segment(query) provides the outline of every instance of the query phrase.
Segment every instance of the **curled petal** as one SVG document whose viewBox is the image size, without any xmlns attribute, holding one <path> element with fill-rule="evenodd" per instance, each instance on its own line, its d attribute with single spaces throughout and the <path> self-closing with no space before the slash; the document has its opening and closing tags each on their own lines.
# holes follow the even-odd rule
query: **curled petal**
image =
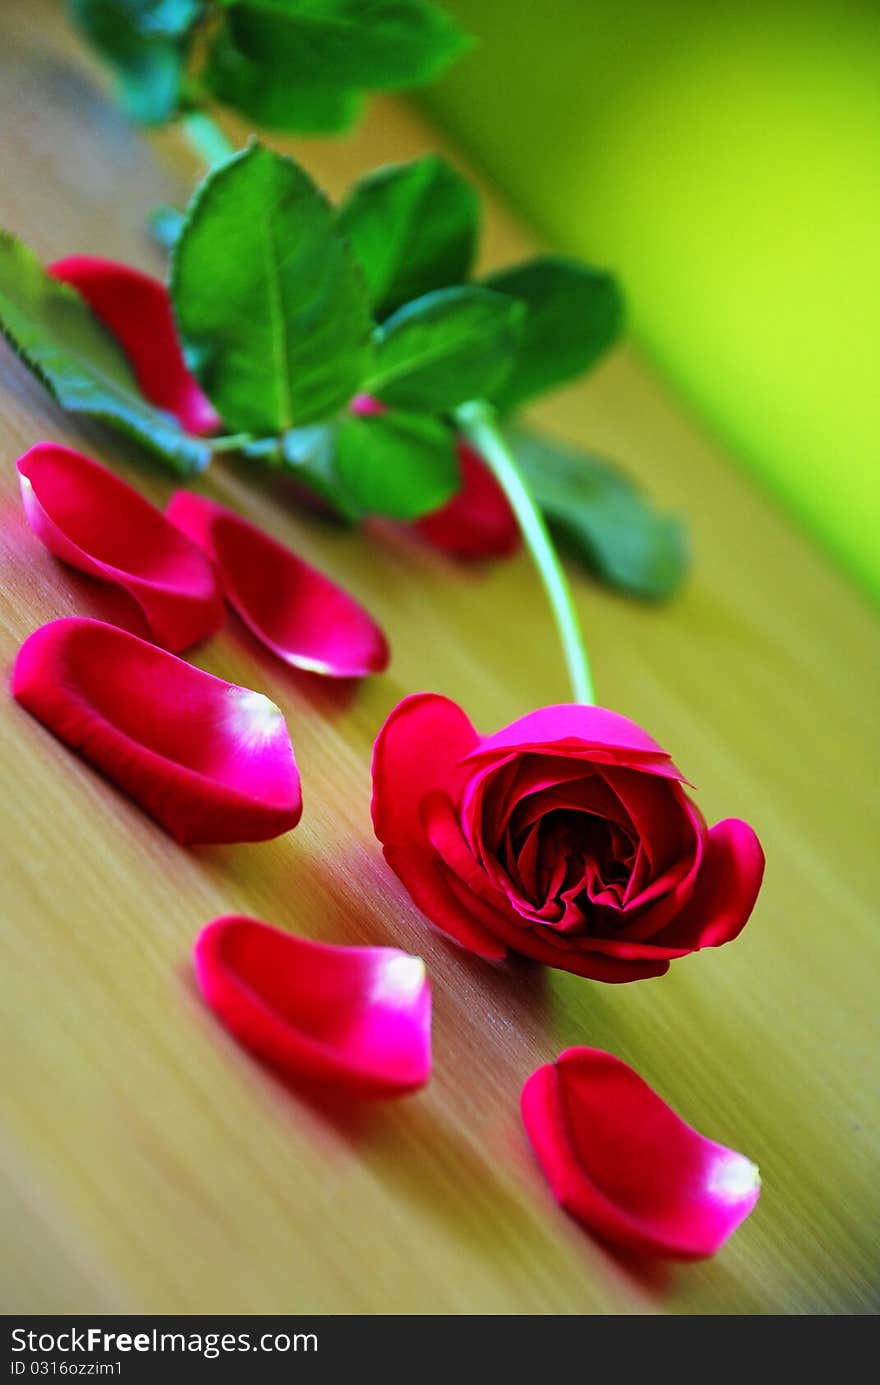
<svg viewBox="0 0 880 1385">
<path fill-rule="evenodd" d="M 619 984 L 663 976 L 669 970 L 669 956 L 653 948 L 648 956 L 636 957 L 608 955 L 596 950 L 567 943 L 565 936 L 548 927 L 521 929 L 514 921 L 513 910 L 500 916 L 495 928 L 498 939 L 506 942 L 511 950 L 540 963 L 567 971 L 573 975 L 610 984 Z"/>
<path fill-rule="evenodd" d="M 448 873 L 467 891 L 467 921 L 482 914 L 482 923 L 494 935 L 495 953 L 491 952 L 484 941 L 481 949 L 460 935 L 461 916 L 450 912 L 445 898 L 439 901 L 435 893 L 426 894 L 417 878 L 417 858 L 403 851 L 393 861 L 386 850 L 386 858 L 407 886 L 417 904 L 438 927 L 483 957 L 503 957 L 508 949 L 541 963 L 565 969 L 577 975 L 611 984 L 660 976 L 668 970 L 670 954 L 651 947 L 607 956 L 590 948 L 568 944 L 564 936 L 549 929 L 540 931 L 526 925 L 522 915 L 510 907 L 472 857 L 446 794 L 438 793 L 427 796 L 420 809 L 426 835 Z"/>
<path fill-rule="evenodd" d="M 212 566 L 203 553 L 158 510 L 119 477 L 87 457 L 61 445 L 40 442 L 17 461 L 24 510 L 32 530 L 55 556 L 100 580 L 120 586 L 137 603 L 156 642 L 176 652 L 213 634 L 224 622 L 224 606 Z"/>
<path fill-rule="evenodd" d="M 442 792 L 454 797 L 460 782 L 456 762 L 476 744 L 477 734 L 464 712 L 452 700 L 433 694 L 417 694 L 404 699 L 391 711 L 374 744 L 372 817 L 374 828 L 388 863 L 402 881 L 415 902 L 430 920 L 464 947 L 487 959 L 498 960 L 506 956 L 506 945 L 494 938 L 485 920 L 486 911 L 443 862 L 428 839 L 421 817 L 421 802 L 431 793 Z"/>
<path fill-rule="evenodd" d="M 678 779 L 682 778 L 665 751 L 638 725 L 620 714 L 598 706 L 578 704 L 557 704 L 535 710 L 492 735 L 481 738 L 471 755 L 471 759 L 514 750 L 521 753 L 550 751 L 555 754 L 575 753 L 582 755 L 589 749 L 591 762 L 631 765 L 651 773 Z"/>
<path fill-rule="evenodd" d="M 761 887 L 765 862 L 763 850 L 753 829 L 741 819 L 726 819 L 709 829 L 702 863 L 691 898 L 679 914 L 652 941 L 663 946 L 684 948 L 693 951 L 708 946 L 719 946 L 737 937 L 750 917 Z"/>
<path fill-rule="evenodd" d="M 241 1043 L 287 1078 L 330 1086 L 361 1098 L 400 1097 L 425 1085 L 431 1074 L 431 994 L 423 960 L 393 948 L 334 946 L 308 941 L 248 917 L 230 916 L 217 919 L 205 927 L 195 944 L 194 959 L 198 983 L 208 1005 Z"/>
<path fill-rule="evenodd" d="M 760 1194 L 759 1170 L 744 1156 L 701 1135 L 678 1116 L 633 1069 L 614 1056 L 598 1049 L 574 1048 L 532 1074 L 523 1088 L 521 1103 L 526 1132 L 556 1198 L 570 1214 L 601 1239 L 631 1251 L 693 1260 L 714 1254 L 752 1210 Z"/>
<path fill-rule="evenodd" d="M 351 678 L 382 671 L 389 663 L 389 646 L 381 629 L 363 607 L 343 589 L 258 528 L 218 504 L 185 490 L 173 495 L 166 515 L 178 528 L 203 548 L 216 564 L 227 600 L 256 637 L 279 658 L 294 666 L 329 677 Z"/>
<path fill-rule="evenodd" d="M 95 620 L 67 618 L 40 627 L 21 646 L 13 672 L 12 691 L 17 700 L 60 739 L 104 773 L 181 843 L 257 841 L 274 837 L 296 826 L 302 808 L 299 776 L 287 728 L 280 710 L 262 694 L 225 682 L 120 629 Z"/>
<path fill-rule="evenodd" d="M 420 536 L 433 546 L 461 559 L 499 558 L 508 556 L 518 549 L 520 542 L 519 528 L 506 496 L 479 453 L 462 440 L 458 441 L 457 450 L 461 479 L 460 489 L 444 506 L 417 521 L 413 527 Z"/>
<path fill-rule="evenodd" d="M 216 432 L 221 420 L 187 368 L 177 337 L 169 295 L 162 282 L 125 264 L 88 256 L 70 256 L 49 266 L 48 273 L 76 290 L 119 343 L 128 359 L 143 395 L 149 402 L 173 415 L 187 432 L 200 435 Z"/>
</svg>

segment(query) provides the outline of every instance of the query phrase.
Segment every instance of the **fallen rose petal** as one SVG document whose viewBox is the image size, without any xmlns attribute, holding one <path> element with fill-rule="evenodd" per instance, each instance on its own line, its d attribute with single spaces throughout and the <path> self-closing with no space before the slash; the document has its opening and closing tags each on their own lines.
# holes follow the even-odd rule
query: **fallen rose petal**
<svg viewBox="0 0 880 1385">
<path fill-rule="evenodd" d="M 627 1250 L 684 1259 L 712 1256 L 750 1213 L 761 1194 L 757 1167 L 742 1155 L 703 1136 L 683 1121 L 633 1069 L 611 1054 L 598 1049 L 572 1048 L 562 1053 L 555 1063 L 538 1068 L 522 1088 L 522 1115 L 528 1137 L 557 1200 L 576 1219 L 601 1239 Z"/>
<path fill-rule="evenodd" d="M 202 551 L 138 492 L 107 469 L 83 455 L 60 445 L 40 442 L 17 461 L 24 510 L 33 532 L 55 556 L 98 579 L 122 587 L 139 606 L 152 634 L 159 643 L 175 653 L 211 635 L 224 624 L 225 611 L 214 571 Z"/>
<path fill-rule="evenodd" d="M 316 1082 L 361 1098 L 397 1097 L 415 1091 L 428 1081 L 431 1071 L 431 992 L 423 961 L 394 948 L 326 945 L 301 938 L 248 917 L 224 916 L 205 926 L 195 944 L 194 959 L 198 984 L 208 1005 L 242 1044 L 288 1079 Z"/>
<path fill-rule="evenodd" d="M 227 600 L 255 636 L 278 657 L 293 666 L 329 677 L 351 678 L 382 671 L 389 663 L 389 647 L 383 632 L 364 608 L 342 588 L 257 527 L 218 504 L 185 490 L 174 494 L 167 510 L 168 518 L 206 551 L 217 567 Z"/>
<path fill-rule="evenodd" d="M 126 792 L 180 842 L 193 844 L 265 840 L 293 828 L 301 816 L 300 780 L 285 721 L 279 709 L 262 694 L 226 682 L 129 633 L 94 619 L 68 618 L 49 623 L 33 633 L 20 648 L 12 675 L 12 693 L 23 707 Z"/>
<path fill-rule="evenodd" d="M 479 453 L 462 439 L 456 445 L 462 483 L 455 495 L 439 509 L 415 522 L 413 528 L 427 542 L 453 556 L 463 559 L 505 558 L 515 552 L 520 544 L 519 526 L 503 491 Z"/>
<path fill-rule="evenodd" d="M 177 336 L 169 294 L 161 281 L 124 264 L 90 256 L 71 256 L 49 265 L 48 271 L 54 278 L 73 287 L 115 338 L 127 356 L 141 391 L 148 401 L 172 414 L 187 432 L 204 436 L 217 431 L 222 422 L 186 365 Z"/>
</svg>

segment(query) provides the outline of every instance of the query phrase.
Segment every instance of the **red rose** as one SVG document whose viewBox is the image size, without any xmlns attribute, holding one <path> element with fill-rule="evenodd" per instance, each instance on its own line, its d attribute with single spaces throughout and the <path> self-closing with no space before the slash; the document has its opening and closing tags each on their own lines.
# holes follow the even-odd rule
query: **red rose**
<svg viewBox="0 0 880 1385">
<path fill-rule="evenodd" d="M 763 853 L 753 829 L 739 819 L 724 820 L 710 829 L 682 786 L 682 777 L 666 752 L 635 724 L 605 708 L 565 704 L 539 709 L 493 735 L 482 738 L 456 703 L 432 693 L 405 698 L 391 713 L 376 741 L 373 763 L 373 823 L 386 858 L 424 914 L 459 943 L 487 959 L 502 959 L 509 950 L 592 979 L 620 982 L 664 974 L 671 959 L 729 941 L 741 931 L 755 903 L 763 872 Z"/>
</svg>

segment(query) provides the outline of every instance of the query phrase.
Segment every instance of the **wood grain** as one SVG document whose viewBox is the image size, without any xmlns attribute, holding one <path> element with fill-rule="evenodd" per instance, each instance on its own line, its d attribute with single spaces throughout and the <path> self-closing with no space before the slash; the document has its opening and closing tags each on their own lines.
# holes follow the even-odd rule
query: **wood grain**
<svg viewBox="0 0 880 1385">
<path fill-rule="evenodd" d="M 392 670 L 351 693 L 284 671 L 234 625 L 195 656 L 201 667 L 266 691 L 286 712 L 303 772 L 306 812 L 297 832 L 269 844 L 185 851 L 10 701 L 2 698 L 2 1028 L 3 1306 L 7 1312 L 855 1313 L 877 1309 L 877 872 L 876 719 L 880 678 L 875 614 L 668 395 L 632 350 L 621 350 L 589 380 L 535 411 L 546 426 L 623 459 L 664 506 L 687 514 L 694 539 L 694 580 L 675 604 L 650 610 L 576 581 L 603 701 L 646 724 L 687 770 L 709 819 L 740 813 L 758 826 L 768 857 L 767 883 L 752 923 L 737 944 L 677 963 L 666 978 L 613 989 L 514 963 L 495 969 L 469 958 L 428 928 L 382 861 L 368 818 L 370 744 L 385 714 L 402 694 L 428 687 L 456 697 L 486 730 L 566 693 L 563 668 L 538 585 L 524 557 L 486 572 L 461 571 L 404 540 L 330 533 L 230 468 L 214 470 L 206 486 L 354 588 L 391 634 Z M 242 909 L 317 939 L 395 943 L 425 955 L 436 989 L 436 1078 L 422 1096 L 344 1119 L 321 1115 L 270 1079 L 213 1022 L 194 993 L 188 956 L 195 933 L 211 916 Z M 714 1262 L 647 1276 L 615 1260 L 559 1213 L 531 1159 L 518 1122 L 518 1089 L 534 1066 L 578 1041 L 608 1047 L 636 1066 L 690 1121 L 760 1162 L 765 1190 L 756 1214 Z M 149 140 L 127 128 L 52 4 L 5 3 L 0 22 L 0 219 L 48 259 L 79 250 L 161 268 L 142 228 L 149 207 L 185 198 L 195 168 L 173 132 Z M 108 610 L 102 589 L 52 560 L 29 533 L 18 500 L 13 459 L 40 438 L 83 446 L 163 503 L 173 487 L 107 432 L 68 421 L 5 348 L 0 348 L 0 545 L 3 679 L 24 636 L 49 618 Z M 334 195 L 366 167 L 442 144 L 408 109 L 380 100 L 353 138 L 291 145 Z M 490 197 L 485 263 L 507 262 L 529 249 L 526 232 Z"/>
</svg>

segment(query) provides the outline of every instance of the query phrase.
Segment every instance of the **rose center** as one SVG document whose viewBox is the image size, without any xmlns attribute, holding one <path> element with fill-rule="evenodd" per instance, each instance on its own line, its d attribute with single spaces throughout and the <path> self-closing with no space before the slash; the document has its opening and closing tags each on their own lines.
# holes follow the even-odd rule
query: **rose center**
<svg viewBox="0 0 880 1385">
<path fill-rule="evenodd" d="M 521 887 L 533 904 L 542 905 L 553 900 L 567 900 L 572 906 L 603 905 L 620 910 L 634 868 L 635 844 L 629 832 L 617 824 L 590 812 L 565 808 L 550 811 L 523 832 L 513 834 L 511 845 Z"/>
</svg>

